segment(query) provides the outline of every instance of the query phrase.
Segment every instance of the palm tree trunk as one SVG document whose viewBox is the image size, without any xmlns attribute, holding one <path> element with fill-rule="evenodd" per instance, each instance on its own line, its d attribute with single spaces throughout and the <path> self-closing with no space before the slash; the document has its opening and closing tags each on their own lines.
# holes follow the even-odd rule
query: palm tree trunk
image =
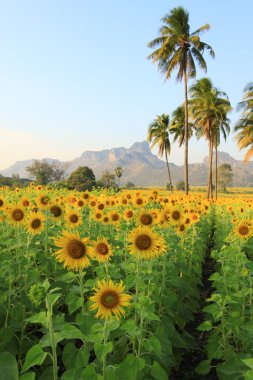
<svg viewBox="0 0 253 380">
<path fill-rule="evenodd" d="M 217 200 L 218 195 L 217 186 L 217 166 L 218 162 L 217 153 L 217 133 L 216 131 L 216 135 L 215 150 L 215 199 Z"/>
<path fill-rule="evenodd" d="M 184 70 L 184 95 L 185 101 L 184 105 L 185 109 L 185 124 L 184 128 L 185 140 L 184 144 L 185 149 L 184 166 L 184 173 L 185 191 L 185 195 L 188 195 L 188 100 L 187 81 L 187 77 L 186 70 Z"/>
<path fill-rule="evenodd" d="M 165 154 L 167 167 L 169 179 L 171 193 L 173 193 L 173 189 L 172 184 L 170 171 L 168 159 L 167 152 L 165 149 Z"/>
</svg>

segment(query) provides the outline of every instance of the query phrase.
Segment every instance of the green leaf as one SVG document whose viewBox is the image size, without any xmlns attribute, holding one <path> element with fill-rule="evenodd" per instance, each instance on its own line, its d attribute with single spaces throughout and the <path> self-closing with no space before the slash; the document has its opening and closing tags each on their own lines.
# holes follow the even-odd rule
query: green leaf
<svg viewBox="0 0 253 380">
<path fill-rule="evenodd" d="M 27 353 L 26 358 L 24 364 L 22 368 L 22 372 L 26 372 L 29 368 L 35 365 L 42 365 L 47 355 L 47 353 L 43 351 L 41 346 L 39 344 L 35 344 L 37 345 L 32 346 Z"/>
<path fill-rule="evenodd" d="M 82 372 L 82 377 L 80 378 L 84 379 L 93 380 L 98 380 L 98 376 L 95 370 L 95 368 L 93 364 L 89 364 Z"/>
<path fill-rule="evenodd" d="M 160 342 L 157 337 L 153 335 L 149 340 L 145 342 L 144 346 L 147 351 L 149 352 L 153 352 L 157 355 L 159 356 L 161 353 L 161 346 Z"/>
<path fill-rule="evenodd" d="M 61 380 L 76 380 L 83 379 L 82 374 L 82 369 L 78 368 L 79 369 L 75 369 L 71 368 L 73 369 L 69 369 L 63 373 L 62 377 L 61 375 Z"/>
<path fill-rule="evenodd" d="M 195 369 L 195 372 L 201 375 L 205 375 L 209 373 L 211 368 L 209 360 L 204 360 L 202 361 L 201 361 Z"/>
<path fill-rule="evenodd" d="M 154 361 L 153 365 L 151 369 L 151 373 L 154 378 L 154 379 L 159 380 L 168 380 L 168 375 L 164 369 L 162 368 L 158 362 Z"/>
<path fill-rule="evenodd" d="M 70 315 L 74 313 L 74 312 L 82 307 L 82 299 L 78 296 L 74 294 L 69 292 L 66 297 L 66 303 L 68 306 L 69 313 Z"/>
<path fill-rule="evenodd" d="M 83 339 L 83 335 L 81 331 L 75 326 L 70 324 L 64 323 L 66 324 L 61 325 L 61 331 L 57 331 L 58 336 L 62 339 L 60 340 L 67 339 Z"/>
<path fill-rule="evenodd" d="M 244 380 L 252 380 L 253 378 L 253 370 L 250 370 L 245 373 L 244 374 Z"/>
<path fill-rule="evenodd" d="M 47 312 L 43 311 L 35 314 L 26 320 L 29 321 L 31 323 L 38 324 L 36 323 L 44 325 L 46 328 L 47 324 L 47 320 L 46 313 Z"/>
<path fill-rule="evenodd" d="M 63 363 L 66 369 L 77 368 L 75 369 L 86 367 L 84 366 L 88 365 L 89 353 L 87 347 L 77 348 L 74 343 L 68 343 L 64 348 L 62 357 Z"/>
<path fill-rule="evenodd" d="M 210 331 L 212 328 L 212 322 L 210 320 L 206 320 L 208 321 L 205 321 L 198 326 L 197 329 L 199 331 Z"/>
<path fill-rule="evenodd" d="M 113 346 L 112 342 L 109 342 L 105 344 L 99 343 L 95 343 L 94 347 L 95 353 L 97 357 L 100 361 L 104 361 L 103 360 L 108 353 L 112 352 L 113 348 Z"/>
<path fill-rule="evenodd" d="M 36 376 L 35 378 L 35 373 L 33 372 L 28 372 L 24 374 L 19 377 L 19 380 L 35 380 Z"/>
<path fill-rule="evenodd" d="M 15 358 L 11 353 L 7 352 L 3 352 L 1 353 L 0 354 L 0 379 L 3 380 L 18 380 L 18 366 Z"/>
<path fill-rule="evenodd" d="M 144 359 L 135 357 L 133 354 L 128 354 L 124 360 L 119 366 L 116 370 L 117 378 L 117 379 L 124 380 L 129 380 L 129 379 L 133 380 L 137 380 L 140 373 L 141 373 L 145 366 L 145 361 Z M 167 377 L 166 380 L 168 380 Z"/>
<path fill-rule="evenodd" d="M 131 337 L 137 336 L 139 333 L 139 329 L 134 320 L 129 320 L 122 324 L 120 328 L 124 331 Z"/>
<path fill-rule="evenodd" d="M 248 358 L 250 359 L 242 359 L 242 362 L 248 366 L 246 367 L 250 367 L 248 368 L 253 369 L 253 358 Z"/>
</svg>

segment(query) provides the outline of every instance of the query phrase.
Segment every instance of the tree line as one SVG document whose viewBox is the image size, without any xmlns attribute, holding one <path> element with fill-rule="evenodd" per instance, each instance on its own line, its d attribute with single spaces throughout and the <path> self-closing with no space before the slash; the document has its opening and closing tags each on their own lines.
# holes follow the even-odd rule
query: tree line
<svg viewBox="0 0 253 380">
<path fill-rule="evenodd" d="M 196 78 L 196 65 L 207 72 L 207 65 L 203 55 L 204 51 L 208 51 L 212 58 L 216 56 L 212 47 L 200 39 L 200 33 L 210 30 L 210 25 L 206 24 L 191 33 L 189 21 L 189 13 L 182 7 L 176 7 L 161 19 L 162 25 L 159 31 L 160 35 L 148 43 L 148 47 L 154 49 L 148 58 L 158 65 L 159 69 L 165 77 L 165 81 L 170 79 L 174 71 L 178 82 L 184 81 L 184 103 L 175 110 L 170 118 L 168 114 L 157 115 L 149 127 L 147 139 L 152 147 L 157 146 L 159 157 L 165 156 L 167 166 L 170 190 L 173 190 L 168 159 L 171 152 L 170 136 L 173 136 L 174 141 L 178 141 L 180 147 L 184 145 L 184 174 L 185 194 L 188 195 L 189 188 L 188 169 L 188 141 L 195 132 L 198 139 L 205 138 L 209 145 L 209 169 L 207 189 L 207 198 L 213 198 L 213 153 L 215 149 L 215 196 L 217 200 L 218 177 L 217 166 L 217 149 L 222 136 L 225 140 L 230 131 L 230 122 L 228 115 L 233 109 L 226 93 L 215 87 L 209 78 L 201 78 L 188 89 L 188 80 Z M 248 161 L 253 154 L 253 82 L 246 85 L 243 98 L 237 108 L 241 113 L 240 118 L 234 129 L 236 133 L 235 137 L 239 150 L 248 148 L 244 161 Z"/>
</svg>

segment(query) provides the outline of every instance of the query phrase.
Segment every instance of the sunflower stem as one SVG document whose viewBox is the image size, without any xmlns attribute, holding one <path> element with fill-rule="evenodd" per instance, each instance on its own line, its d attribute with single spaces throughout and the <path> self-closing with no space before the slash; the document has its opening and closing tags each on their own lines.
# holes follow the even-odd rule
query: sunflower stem
<svg viewBox="0 0 253 380">
<path fill-rule="evenodd" d="M 107 343 L 107 322 L 105 319 L 104 324 L 103 339 L 104 347 Z M 105 354 L 102 360 L 103 370 L 103 380 L 105 380 L 106 364 L 107 354 Z"/>
<path fill-rule="evenodd" d="M 84 298 L 84 293 L 83 278 L 84 274 L 82 268 L 79 268 L 79 280 L 80 294 L 82 309 L 82 314 L 85 315 L 84 301 L 83 296 Z"/>
<path fill-rule="evenodd" d="M 48 326 L 51 343 L 53 364 L 53 380 L 58 380 L 58 372 L 57 361 L 56 344 L 54 335 L 53 320 L 53 308 L 51 303 L 48 298 L 47 296 L 46 298 L 47 314 Z"/>
</svg>

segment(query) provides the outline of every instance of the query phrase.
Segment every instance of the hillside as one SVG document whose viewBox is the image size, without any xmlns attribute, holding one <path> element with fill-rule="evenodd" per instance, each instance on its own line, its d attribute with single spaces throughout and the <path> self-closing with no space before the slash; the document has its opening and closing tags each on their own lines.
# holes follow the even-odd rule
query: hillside
<svg viewBox="0 0 253 380">
<path fill-rule="evenodd" d="M 69 161 L 62 162 L 66 168 L 67 176 L 80 166 L 88 166 L 93 170 L 97 179 L 99 179 L 105 170 L 113 171 L 117 165 L 123 167 L 123 175 L 121 183 L 124 184 L 130 181 L 139 186 L 163 186 L 168 182 L 166 164 L 150 151 L 150 147 L 146 141 L 134 143 L 129 149 L 123 147 L 103 150 L 101 151 L 84 151 L 81 156 Z M 253 161 L 246 164 L 242 161 L 236 160 L 227 153 L 223 152 L 218 152 L 218 164 L 225 163 L 231 164 L 234 174 L 233 186 L 253 186 Z M 202 163 L 189 164 L 189 181 L 190 185 L 205 185 L 207 180 L 208 161 L 208 157 L 205 157 Z M 19 161 L 8 168 L 0 172 L 3 176 L 12 176 L 12 174 L 18 174 L 23 178 L 30 178 L 25 168 L 31 164 L 33 159 L 23 161 Z M 174 184 L 183 179 L 183 166 L 179 166 L 172 163 L 170 164 L 172 180 Z M 61 161 L 48 158 L 44 159 L 49 162 L 56 162 L 60 163 Z"/>
</svg>

